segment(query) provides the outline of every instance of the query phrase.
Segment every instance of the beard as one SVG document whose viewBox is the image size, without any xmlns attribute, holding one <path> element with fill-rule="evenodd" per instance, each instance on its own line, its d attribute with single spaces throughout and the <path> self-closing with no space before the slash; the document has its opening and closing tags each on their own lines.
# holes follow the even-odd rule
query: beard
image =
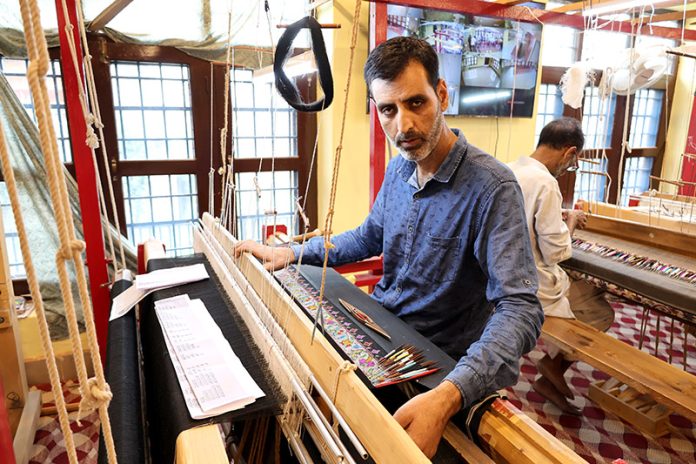
<svg viewBox="0 0 696 464">
<path fill-rule="evenodd" d="M 433 151 L 439 140 L 443 125 L 444 119 L 442 111 L 438 106 L 434 122 L 427 134 L 413 130 L 405 134 L 401 133 L 397 134 L 395 138 L 388 137 L 390 141 L 398 150 L 402 157 L 409 161 L 419 162 L 428 157 Z M 413 141 L 421 141 L 413 147 L 404 146 L 404 142 L 410 142 Z"/>
</svg>

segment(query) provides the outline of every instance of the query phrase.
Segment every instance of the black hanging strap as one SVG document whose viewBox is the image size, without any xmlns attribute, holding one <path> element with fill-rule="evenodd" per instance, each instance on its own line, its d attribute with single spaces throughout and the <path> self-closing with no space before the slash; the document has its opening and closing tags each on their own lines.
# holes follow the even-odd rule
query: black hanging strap
<svg viewBox="0 0 696 464">
<path fill-rule="evenodd" d="M 333 80 L 320 25 L 313 17 L 307 16 L 288 26 L 280 38 L 275 51 L 274 64 L 275 83 L 278 91 L 288 104 L 300 112 L 317 112 L 329 107 L 333 99 Z M 293 40 L 302 28 L 310 28 L 312 47 L 318 69 L 319 79 L 324 95 L 322 99 L 309 103 L 303 102 L 298 89 L 292 79 L 288 78 L 283 69 L 284 64 L 288 60 Z"/>
</svg>

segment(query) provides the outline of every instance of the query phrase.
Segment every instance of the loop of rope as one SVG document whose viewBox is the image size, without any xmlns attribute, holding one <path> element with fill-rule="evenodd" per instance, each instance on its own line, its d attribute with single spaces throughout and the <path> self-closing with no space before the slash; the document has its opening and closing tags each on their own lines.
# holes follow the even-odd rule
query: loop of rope
<svg viewBox="0 0 696 464">
<path fill-rule="evenodd" d="M 335 405 L 339 385 L 341 377 L 344 374 L 355 371 L 358 367 L 356 365 L 345 359 L 337 370 L 336 375 L 334 381 L 334 386 L 332 390 L 332 395 L 331 400 Z"/>
<path fill-rule="evenodd" d="M 64 260 L 72 260 L 74 256 L 74 252 L 82 253 L 85 249 L 86 245 L 84 241 L 76 239 L 74 239 L 67 244 L 60 247 L 57 253 L 58 257 Z"/>
<path fill-rule="evenodd" d="M 102 392 L 105 388 L 106 383 L 99 353 L 93 311 L 87 283 L 84 262 L 76 251 L 84 249 L 84 242 L 77 240 L 72 212 L 66 186 L 64 170 L 59 154 L 56 135 L 51 116 L 47 88 L 44 80 L 49 64 L 48 50 L 41 22 L 41 15 L 37 0 L 20 0 L 26 44 L 30 63 L 27 75 L 34 101 L 42 151 L 46 160 L 48 184 L 57 227 L 60 245 L 56 260 L 57 271 L 67 319 L 72 351 L 82 396 L 90 396 L 91 392 L 77 320 L 77 313 L 66 261 L 71 255 L 81 304 L 83 311 L 87 338 L 96 379 Z M 117 462 L 107 407 L 100 400 L 97 404 L 109 464 Z M 71 464 L 77 463 L 70 427 L 64 428 L 61 424 L 66 440 L 66 447 Z M 68 43 L 76 73 L 81 75 L 73 36 L 68 32 Z M 81 36 L 87 46 L 81 10 L 81 2 L 77 0 L 75 7 L 81 27 Z M 86 108 L 86 98 L 82 86 L 78 86 L 84 117 L 88 119 L 89 112 Z M 62 8 L 68 27 L 70 19 L 67 4 L 62 0 Z M 42 330 L 43 344 L 50 344 L 50 335 Z M 52 378 L 52 389 L 60 389 L 60 379 L 55 386 Z M 92 77 L 91 68 L 86 67 L 85 72 Z M 99 119 L 98 105 L 96 115 Z"/>
</svg>

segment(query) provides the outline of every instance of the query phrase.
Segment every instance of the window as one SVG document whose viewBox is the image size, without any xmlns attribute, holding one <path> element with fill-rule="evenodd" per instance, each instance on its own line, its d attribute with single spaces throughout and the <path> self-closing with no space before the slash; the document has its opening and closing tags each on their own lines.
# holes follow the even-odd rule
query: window
<svg viewBox="0 0 696 464">
<path fill-rule="evenodd" d="M 623 184 L 621 192 L 621 206 L 627 206 L 629 201 L 629 197 L 634 194 L 639 194 L 649 190 L 650 186 L 650 176 L 655 158 L 649 157 L 630 157 L 625 160 L 625 164 L 623 178 Z"/>
<path fill-rule="evenodd" d="M 611 147 L 611 140 L 614 123 L 614 111 L 616 103 L 616 96 L 612 95 L 611 99 L 601 98 L 598 87 L 586 87 L 583 108 L 582 128 L 585 135 L 585 149 L 598 149 Z"/>
<path fill-rule="evenodd" d="M 187 65 L 158 63 L 117 61 L 111 65 L 111 76 L 120 160 L 157 160 L 194 159 L 192 111 L 190 97 L 189 70 Z"/>
<path fill-rule="evenodd" d="M 606 171 L 606 159 L 579 159 L 578 164 L 579 168 L 576 172 L 575 189 L 573 205 L 579 200 L 592 201 L 605 201 L 605 190 L 607 177 L 603 175 Z"/>
<path fill-rule="evenodd" d="M 298 225 L 295 220 L 295 201 L 298 197 L 300 188 L 300 169 L 277 168 L 271 159 L 289 159 L 298 165 L 298 113 L 287 104 L 276 92 L 273 83 L 259 78 L 253 79 L 251 70 L 236 69 L 231 74 L 232 83 L 233 129 L 236 177 L 236 194 L 237 234 L 240 239 L 261 240 L 262 226 L 285 225 L 290 235 L 299 233 Z M 254 180 L 255 175 L 260 189 L 260 198 Z M 311 159 L 312 152 L 302 154 Z M 242 169 L 246 161 L 248 168 Z"/>
<path fill-rule="evenodd" d="M 296 113 L 275 90 L 273 82 L 252 80 L 252 70 L 234 70 L 231 75 L 233 90 L 232 98 L 234 107 L 233 130 L 234 130 L 235 158 L 268 158 L 297 157 L 297 117 Z"/>
<path fill-rule="evenodd" d="M 60 64 L 59 60 L 51 60 L 49 69 L 46 78 L 50 109 L 56 134 L 59 152 L 64 163 L 71 163 L 72 159 L 66 110 L 62 81 Z M 13 90 L 31 118 L 36 122 L 33 103 L 29 85 L 26 77 L 28 60 L 18 59 L 0 58 L 0 69 L 6 77 Z"/>
<path fill-rule="evenodd" d="M 655 147 L 656 144 L 663 99 L 665 91 L 658 89 L 639 89 L 635 94 L 632 112 L 631 125 L 629 137 L 629 143 L 632 148 L 648 148 Z"/>
<path fill-rule="evenodd" d="M 240 239 L 261 240 L 262 226 L 270 226 L 278 224 L 287 225 L 289 234 L 293 235 L 297 233 L 298 228 L 294 221 L 295 213 L 295 200 L 298 196 L 298 173 L 294 171 L 265 171 L 258 174 L 258 184 L 261 188 L 259 198 L 254 181 L 255 173 L 248 172 L 238 173 L 236 179 L 237 189 L 238 219 L 238 235 Z M 276 211 L 275 216 L 266 212 Z"/>
<path fill-rule="evenodd" d="M 553 25 L 546 25 L 543 29 L 543 35 L 544 45 L 542 52 L 541 63 L 545 66 L 550 66 L 569 67 L 577 61 L 577 55 L 579 40 L 579 31 L 573 28 Z"/>
<path fill-rule="evenodd" d="M 628 47 L 630 43 L 628 34 L 599 30 L 588 30 L 584 32 L 581 59 L 590 61 L 593 68 L 598 69 L 603 69 L 613 66 L 618 58 L 622 55 L 622 51 Z"/>
<path fill-rule="evenodd" d="M 10 273 L 12 279 L 21 278 L 25 278 L 25 270 L 20 245 L 19 238 L 14 219 L 5 182 L 0 182 L 0 206 L 2 209 L 2 218 L 7 252 L 7 256 Z"/>
<path fill-rule="evenodd" d="M 192 223 L 198 216 L 195 175 L 155 175 L 153 176 L 130 176 L 124 177 L 124 198 L 128 235 L 131 242 L 136 245 L 150 238 L 155 237 L 164 243 L 168 256 L 175 256 L 192 253 Z"/>
<path fill-rule="evenodd" d="M 541 84 L 539 90 L 538 104 L 536 124 L 535 135 L 535 144 L 537 143 L 540 133 L 544 126 L 553 120 L 559 118 L 563 115 L 563 103 L 561 97 L 561 92 L 559 86 L 551 84 Z"/>
</svg>

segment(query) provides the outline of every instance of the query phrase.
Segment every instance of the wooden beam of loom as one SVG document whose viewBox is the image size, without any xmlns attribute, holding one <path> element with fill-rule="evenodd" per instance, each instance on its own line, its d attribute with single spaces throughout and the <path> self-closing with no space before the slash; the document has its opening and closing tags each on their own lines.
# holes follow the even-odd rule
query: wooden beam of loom
<svg viewBox="0 0 696 464">
<path fill-rule="evenodd" d="M 686 222 L 655 213 L 648 213 L 601 202 L 583 202 L 583 210 L 589 214 L 587 229 L 630 240 L 655 246 L 659 248 L 696 257 L 696 224 Z"/>
<path fill-rule="evenodd" d="M 688 373 L 628 344 L 624 343 L 577 320 L 554 317 L 547 317 L 543 327 L 543 333 L 571 359 L 580 360 L 585 362 L 630 386 L 640 393 L 646 394 L 659 403 L 692 420 L 696 420 L 696 377 Z"/>
<path fill-rule="evenodd" d="M 133 1 L 131 0 L 115 0 L 95 17 L 90 23 L 88 27 L 89 31 L 96 31 L 102 29 L 122 11 L 127 6 Z"/>
<path fill-rule="evenodd" d="M 684 19 L 690 19 L 696 17 L 696 10 L 689 10 L 685 13 L 682 11 L 677 11 L 668 13 L 664 13 L 646 17 L 633 19 L 632 22 L 633 24 L 646 23 L 656 23 L 664 21 L 680 21 Z"/>
<path fill-rule="evenodd" d="M 277 321 L 284 321 L 284 332 L 323 388 L 330 392 L 336 391 L 335 404 L 374 460 L 381 463 L 429 462 L 403 429 L 384 408 L 354 372 L 341 373 L 340 369 L 344 361 L 326 339 L 318 331 L 312 341 L 313 324 L 291 298 L 255 259 L 246 254 L 237 261 L 237 266 L 250 284 L 246 290 L 254 291 L 272 313 Z M 231 251 L 235 242 L 232 236 L 218 226 L 214 218 L 206 212 L 201 219 L 206 229 L 220 231 L 215 235 L 224 250 Z"/>
<path fill-rule="evenodd" d="M 312 324 L 304 313 L 267 273 L 256 260 L 244 254 L 237 262 L 251 285 L 245 285 L 243 290 L 227 278 L 230 268 L 238 267 L 229 257 L 222 263 L 216 259 L 209 259 L 227 292 L 234 287 L 248 295 L 263 299 L 277 317 L 286 322 L 285 330 L 292 343 L 298 350 L 321 383 L 328 381 L 335 382 L 338 369 L 343 360 L 320 334 L 310 345 Z M 341 375 L 337 390 L 336 405 L 376 462 L 418 462 L 427 460 L 404 431 L 352 371 Z M 580 463 L 585 462 L 571 450 L 553 437 L 539 429 L 529 431 L 531 420 L 509 405 L 499 408 L 509 420 L 506 428 L 498 430 L 493 413 L 485 413 L 481 424 L 488 424 L 485 439 L 500 458 L 496 462 L 518 462 L 522 464 L 560 463 Z M 484 462 L 480 451 L 455 428 L 450 424 L 444 436 L 467 462 Z M 216 225 L 216 220 L 206 213 L 203 218 L 204 229 L 212 230 L 220 244 L 215 246 L 230 254 L 234 238 Z M 207 252 L 204 233 L 197 229 L 194 234 L 194 250 Z M 519 450 L 552 450 L 543 452 L 526 454 Z M 209 428 L 208 433 L 217 433 L 216 429 Z M 236 296 L 229 294 L 236 306 Z"/>
</svg>

